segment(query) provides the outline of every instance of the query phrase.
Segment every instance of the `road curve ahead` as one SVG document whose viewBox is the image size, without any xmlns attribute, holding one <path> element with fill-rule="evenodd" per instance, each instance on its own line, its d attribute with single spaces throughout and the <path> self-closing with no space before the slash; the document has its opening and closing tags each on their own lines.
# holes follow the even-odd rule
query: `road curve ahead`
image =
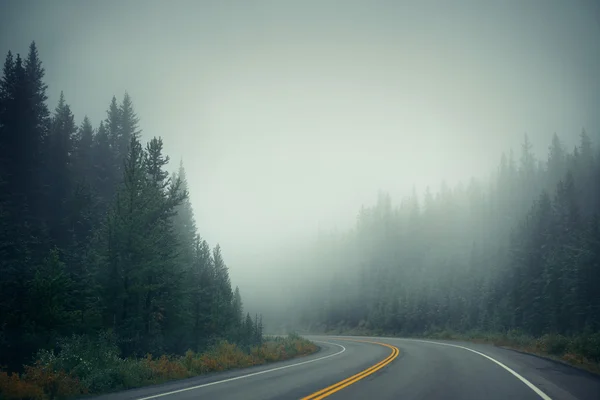
<svg viewBox="0 0 600 400">
<path fill-rule="evenodd" d="M 304 400 L 331 399 L 425 399 L 498 400 L 513 399 L 536 400 L 600 400 L 600 378 L 564 365 L 533 356 L 491 346 L 466 343 L 389 338 L 329 336 L 307 336 L 321 346 L 321 351 L 310 356 L 267 365 L 220 373 L 98 397 L 98 399 L 177 400 L 206 398 L 231 400 L 266 399 L 300 399 Z"/>
</svg>

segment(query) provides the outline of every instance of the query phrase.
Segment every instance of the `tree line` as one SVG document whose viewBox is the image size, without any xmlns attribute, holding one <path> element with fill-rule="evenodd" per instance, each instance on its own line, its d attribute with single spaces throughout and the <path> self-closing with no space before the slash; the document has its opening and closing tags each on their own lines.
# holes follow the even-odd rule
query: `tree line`
<svg viewBox="0 0 600 400">
<path fill-rule="evenodd" d="M 188 196 L 188 187 L 183 164 L 174 175 L 167 172 L 169 157 L 163 153 L 163 139 L 155 137 L 142 145 L 139 123 L 131 98 L 126 92 L 121 102 L 113 97 L 104 120 L 95 128 L 86 116 L 78 126 L 62 92 L 54 113 L 48 109 L 44 70 L 35 43 L 31 43 L 26 59 L 8 52 L 4 63 L 0 85 L 0 311 L 0 364 L 16 371 L 40 349 L 52 349 L 60 338 L 72 334 L 95 335 L 109 331 L 116 338 L 123 356 L 184 352 L 188 349 L 201 350 L 221 337 L 247 346 L 262 341 L 262 317 L 245 315 L 239 288 L 232 289 L 228 271 L 219 244 L 213 248 L 199 236 Z"/>
<path fill-rule="evenodd" d="M 464 332 L 518 332 L 536 337 L 546 334 L 573 336 L 600 332 L 600 168 L 600 152 L 584 129 L 579 136 L 579 144 L 569 151 L 557 135 L 553 136 L 546 161 L 535 158 L 532 145 L 526 134 L 517 157 L 512 151 L 502 155 L 499 166 L 489 181 L 472 179 L 469 183 L 451 187 L 443 182 L 437 194 L 428 188 L 421 197 L 415 191 L 394 206 L 389 195 L 382 191 L 375 206 L 360 209 L 355 228 L 347 232 L 322 234 L 307 263 L 317 265 L 319 270 L 334 269 L 330 280 L 323 284 L 313 281 L 294 297 L 296 318 L 288 318 L 287 323 L 310 331 L 363 329 L 371 331 L 411 335 L 443 331 Z M 596 356 L 600 359 L 600 345 Z"/>
</svg>

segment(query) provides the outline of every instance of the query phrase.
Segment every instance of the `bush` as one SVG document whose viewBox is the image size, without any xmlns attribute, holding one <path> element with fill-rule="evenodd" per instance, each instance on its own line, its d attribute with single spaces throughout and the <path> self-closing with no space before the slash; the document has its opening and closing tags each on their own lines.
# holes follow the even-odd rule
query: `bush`
<svg viewBox="0 0 600 400">
<path fill-rule="evenodd" d="M 600 331 L 595 333 L 590 333 L 584 334 L 574 337 L 571 343 L 569 350 L 575 353 L 583 356 L 593 361 L 600 362 Z"/>
<path fill-rule="evenodd" d="M 60 341 L 58 352 L 48 351 L 38 351 L 38 359 L 34 365 L 25 367 L 25 373 L 21 375 L 8 373 L 0 371 L 0 397 L 12 400 L 26 399 L 41 400 L 63 399 L 89 393 L 101 393 L 119 389 L 132 388 L 212 372 L 263 364 L 267 362 L 282 360 L 314 352 L 318 349 L 313 343 L 295 334 L 291 334 L 287 337 L 276 337 L 266 340 L 260 345 L 251 347 L 248 352 L 233 343 L 221 341 L 212 346 L 210 350 L 199 355 L 188 349 L 184 356 L 171 356 L 163 355 L 156 359 L 150 354 L 141 359 L 123 359 L 119 357 L 119 350 L 111 334 L 104 334 L 96 339 L 75 335 Z"/>
<path fill-rule="evenodd" d="M 142 386 L 152 384 L 152 372 L 148 364 L 135 359 L 123 359 L 119 369 L 115 371 L 114 380 L 117 384 L 111 388 L 114 389 L 120 389 L 118 388 L 128 389 Z M 108 391 L 108 389 L 103 390 L 98 390 L 97 393 Z"/>
<path fill-rule="evenodd" d="M 430 337 L 435 339 L 446 340 L 454 339 L 457 336 L 452 332 L 446 329 L 444 330 L 432 333 L 427 333 L 426 337 Z"/>
<path fill-rule="evenodd" d="M 525 333 L 519 329 L 508 330 L 505 341 L 506 340 L 509 345 L 514 345 L 524 347 L 531 347 L 535 344 L 535 339 L 531 336 Z"/>
<path fill-rule="evenodd" d="M 76 377 L 62 370 L 54 370 L 51 365 L 43 365 L 39 361 L 33 366 L 26 366 L 24 375 L 27 382 L 30 382 L 43 390 L 49 399 L 63 399 L 79 395 L 88 393 L 87 387 Z"/>
<path fill-rule="evenodd" d="M 537 340 L 536 345 L 536 350 L 545 353 L 555 355 L 560 355 L 564 354 L 568 347 L 570 343 L 568 339 L 562 335 L 552 334 L 545 334 Z"/>
<path fill-rule="evenodd" d="M 10 375 L 4 371 L 0 372 L 0 394 L 2 398 L 14 400 L 21 399 L 26 399 L 43 400 L 64 399 L 88 393 L 87 388 L 81 383 L 79 379 L 61 370 L 55 371 L 51 365 L 43 365 L 39 361 L 33 366 L 26 366 L 25 371 L 22 375 L 14 374 Z"/>
<path fill-rule="evenodd" d="M 175 379 L 182 379 L 188 377 L 189 373 L 184 364 L 180 360 L 179 358 L 163 355 L 155 361 L 149 353 L 141 362 L 145 364 L 145 366 L 150 373 L 150 381 L 157 383 Z"/>
<path fill-rule="evenodd" d="M 38 361 L 43 365 L 50 366 L 56 370 L 61 370 L 78 377 L 84 386 L 92 392 L 100 392 L 115 388 L 121 387 L 123 380 L 121 376 L 124 360 L 120 358 L 120 352 L 115 339 L 109 332 L 100 334 L 96 339 L 88 336 L 76 335 L 61 339 L 58 343 L 58 352 L 40 351 L 37 356 Z"/>
<path fill-rule="evenodd" d="M 31 382 L 23 380 L 20 378 L 19 374 L 14 373 L 10 374 L 4 371 L 0 371 L 0 398 L 8 400 L 18 400 L 23 399 L 42 400 L 46 398 L 42 388 Z"/>
</svg>

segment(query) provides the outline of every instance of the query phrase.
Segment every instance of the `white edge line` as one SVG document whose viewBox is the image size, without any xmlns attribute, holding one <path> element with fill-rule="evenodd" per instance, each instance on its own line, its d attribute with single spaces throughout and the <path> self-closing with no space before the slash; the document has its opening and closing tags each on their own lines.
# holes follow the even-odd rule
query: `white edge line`
<svg viewBox="0 0 600 400">
<path fill-rule="evenodd" d="M 342 350 L 336 353 L 314 359 L 305 361 L 302 362 L 261 371 L 244 375 L 208 383 L 172 391 L 141 398 L 136 400 L 147 400 L 183 392 L 200 388 L 224 383 L 242 379 L 267 373 L 285 369 L 297 366 L 311 363 L 336 356 L 346 351 L 346 348 L 340 344 L 322 341 L 314 340 L 314 342 L 324 343 L 334 345 L 342 348 Z"/>
<path fill-rule="evenodd" d="M 533 384 L 525 378 L 509 367 L 493 358 L 485 354 L 480 352 L 463 346 L 446 343 L 414 339 L 399 339 L 402 340 L 406 340 L 425 343 L 429 343 L 434 344 L 447 346 L 454 347 L 470 351 L 484 357 L 500 366 L 513 375 L 527 386 L 532 390 L 544 400 L 553 400 Z"/>
</svg>

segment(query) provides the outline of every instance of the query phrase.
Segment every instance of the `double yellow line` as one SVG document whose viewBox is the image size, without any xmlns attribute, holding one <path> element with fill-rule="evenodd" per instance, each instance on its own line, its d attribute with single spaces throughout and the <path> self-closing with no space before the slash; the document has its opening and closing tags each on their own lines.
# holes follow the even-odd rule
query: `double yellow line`
<svg viewBox="0 0 600 400">
<path fill-rule="evenodd" d="M 350 377 L 301 399 L 302 400 L 319 400 L 331 395 L 356 382 L 374 373 L 392 362 L 399 354 L 399 350 L 397 347 L 384 343 L 350 339 L 337 339 L 340 340 L 346 340 L 380 345 L 392 349 L 392 353 L 388 357 L 376 364 Z"/>
</svg>

